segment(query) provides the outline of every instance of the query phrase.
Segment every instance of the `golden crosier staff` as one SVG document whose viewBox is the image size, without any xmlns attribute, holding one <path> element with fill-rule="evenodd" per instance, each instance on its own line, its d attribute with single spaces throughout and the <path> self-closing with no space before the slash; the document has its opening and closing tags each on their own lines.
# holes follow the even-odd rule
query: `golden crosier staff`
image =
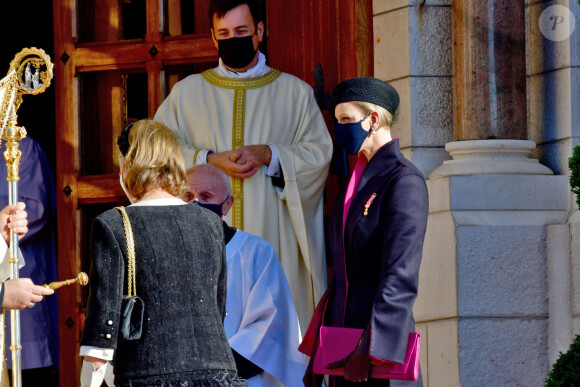
<svg viewBox="0 0 580 387">
<path fill-rule="evenodd" d="M 53 66 L 48 55 L 43 50 L 32 47 L 24 49 L 18 53 L 10 64 L 9 76 L 0 81 L 0 136 L 6 143 L 6 150 L 4 154 L 7 166 L 7 178 L 9 185 L 9 204 L 16 205 L 18 200 L 19 162 L 22 154 L 18 148 L 18 141 L 26 137 L 26 129 L 17 126 L 17 111 L 20 106 L 23 94 L 31 94 L 35 95 L 44 92 L 49 85 L 53 76 Z M 20 310 L 10 310 L 12 327 L 11 332 L 12 370 L 12 387 L 22 387 L 21 369 L 20 314 Z M 10 279 L 19 278 L 18 234 L 10 231 L 10 257 L 8 261 L 10 265 Z M 5 375 L 4 356 L 2 356 L 2 363 L 0 367 L 0 379 L 6 381 Z M 2 325 L 0 337 L 3 342 L 4 330 Z"/>
<path fill-rule="evenodd" d="M 12 114 L 12 111 L 16 97 L 18 94 L 18 79 L 16 71 L 12 70 L 9 75 L 0 81 L 0 138 L 5 129 Z M 5 353 L 5 341 L 4 337 L 5 315 L 3 309 L 0 313 L 0 354 L 2 357 L 0 360 L 0 387 L 8 387 L 8 374 L 6 366 Z M 2 278 L 0 280 L 4 280 L 7 275 L 6 270 L 2 270 Z"/>
</svg>

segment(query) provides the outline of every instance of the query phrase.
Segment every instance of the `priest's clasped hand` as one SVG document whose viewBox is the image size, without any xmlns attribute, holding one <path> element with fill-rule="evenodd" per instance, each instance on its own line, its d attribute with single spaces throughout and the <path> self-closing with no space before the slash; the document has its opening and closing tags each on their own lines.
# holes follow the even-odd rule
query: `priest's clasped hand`
<svg viewBox="0 0 580 387">
<path fill-rule="evenodd" d="M 232 156 L 235 160 L 237 158 L 233 156 L 236 151 L 224 151 L 224 152 L 208 154 L 207 158 L 207 162 L 212 165 L 220 169 L 229 176 L 233 178 L 238 178 L 243 180 L 252 176 L 257 172 L 258 168 L 251 165 L 241 165 L 232 160 Z"/>
<path fill-rule="evenodd" d="M 269 165 L 272 157 L 272 153 L 270 147 L 266 145 L 249 145 L 241 147 L 234 151 L 233 155 L 229 157 L 231 160 L 236 162 L 239 165 L 246 165 L 258 168 L 264 165 Z"/>
<path fill-rule="evenodd" d="M 226 151 L 218 153 L 212 153 L 207 156 L 207 162 L 217 167 L 231 177 L 238 178 L 243 180 L 252 176 L 264 165 L 269 165 L 272 155 L 269 145 L 249 145 L 240 147 L 236 150 Z"/>
</svg>

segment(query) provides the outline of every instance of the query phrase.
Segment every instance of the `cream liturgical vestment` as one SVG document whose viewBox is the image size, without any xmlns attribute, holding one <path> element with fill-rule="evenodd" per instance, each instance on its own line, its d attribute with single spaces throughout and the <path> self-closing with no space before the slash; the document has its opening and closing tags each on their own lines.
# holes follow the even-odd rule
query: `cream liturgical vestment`
<svg viewBox="0 0 580 387">
<path fill-rule="evenodd" d="M 155 120 L 163 123 L 175 132 L 181 140 L 186 166 L 194 166 L 199 150 L 208 149 L 219 153 L 246 145 L 269 144 L 275 148 L 284 177 L 285 186 L 282 190 L 273 186 L 271 178 L 261 170 L 245 180 L 232 179 L 232 190 L 235 198 L 234 207 L 226 219 L 227 223 L 239 229 L 262 237 L 274 246 L 287 277 L 296 306 L 302 331 L 306 330 L 316 304 L 327 287 L 324 242 L 322 196 L 332 152 L 332 142 L 321 113 L 315 101 L 311 86 L 293 76 L 271 68 L 266 74 L 256 78 L 245 79 L 221 77 L 212 70 L 190 76 L 176 84 L 155 115 Z"/>
</svg>

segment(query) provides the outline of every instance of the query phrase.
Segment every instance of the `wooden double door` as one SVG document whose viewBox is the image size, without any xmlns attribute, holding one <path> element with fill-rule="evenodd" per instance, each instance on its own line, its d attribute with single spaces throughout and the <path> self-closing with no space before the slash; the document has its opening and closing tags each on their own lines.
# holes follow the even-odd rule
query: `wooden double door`
<svg viewBox="0 0 580 387">
<path fill-rule="evenodd" d="M 118 165 L 115 142 L 118 135 L 127 123 L 143 118 L 152 117 L 174 83 L 190 74 L 199 72 L 216 65 L 218 58 L 209 33 L 208 0 L 53 0 L 56 114 L 56 159 L 58 222 L 59 279 L 73 278 L 81 271 L 89 271 L 89 235 L 91 221 L 97 214 L 127 200 L 118 183 Z M 372 75 L 372 0 L 366 0 L 263 0 L 266 29 L 266 39 L 261 49 L 266 53 L 270 66 L 297 76 L 314 86 L 324 108 L 324 92 L 329 92 L 340 80 L 359 75 Z M 60 386 L 77 386 L 80 372 L 79 343 L 88 292 L 86 288 L 71 286 L 59 290 Z M 337 177 L 331 173 L 327 186 L 325 212 L 329 210 L 336 192 Z M 331 123 L 330 112 L 323 110 L 328 123 Z"/>
</svg>

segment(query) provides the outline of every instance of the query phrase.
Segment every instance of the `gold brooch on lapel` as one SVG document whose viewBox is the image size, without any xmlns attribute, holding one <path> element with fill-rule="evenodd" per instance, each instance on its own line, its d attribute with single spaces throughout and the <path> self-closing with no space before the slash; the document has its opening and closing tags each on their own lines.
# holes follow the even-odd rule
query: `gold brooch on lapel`
<svg viewBox="0 0 580 387">
<path fill-rule="evenodd" d="M 373 193 L 366 203 L 365 205 L 365 209 L 363 215 L 366 216 L 368 215 L 368 211 L 372 203 L 376 197 L 378 195 L 375 193 Z"/>
</svg>

